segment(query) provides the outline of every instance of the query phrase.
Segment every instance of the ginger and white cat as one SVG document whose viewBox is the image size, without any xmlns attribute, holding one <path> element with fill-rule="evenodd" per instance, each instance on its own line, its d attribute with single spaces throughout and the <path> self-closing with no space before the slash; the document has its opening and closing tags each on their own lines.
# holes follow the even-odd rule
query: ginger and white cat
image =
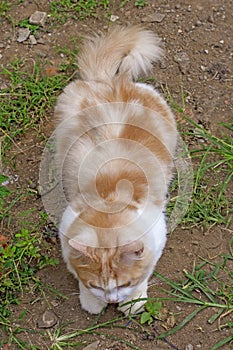
<svg viewBox="0 0 233 350">
<path fill-rule="evenodd" d="M 60 222 L 59 233 L 62 245 L 63 256 L 68 268 L 79 281 L 81 307 L 94 315 L 109 303 L 119 303 L 119 307 L 125 314 L 138 312 L 145 302 L 148 280 L 163 250 L 166 241 L 165 204 L 167 191 L 171 178 L 177 133 L 174 117 L 162 96 L 149 85 L 134 82 L 142 74 L 147 74 L 152 67 L 152 63 L 160 59 L 162 52 L 160 41 L 154 33 L 137 26 L 113 28 L 107 35 L 94 36 L 85 41 L 78 62 L 81 78 L 69 84 L 59 98 L 55 110 L 55 114 L 59 122 L 56 131 L 56 151 L 57 163 L 67 201 L 67 207 Z M 130 301 L 142 298 L 137 302 Z"/>
</svg>

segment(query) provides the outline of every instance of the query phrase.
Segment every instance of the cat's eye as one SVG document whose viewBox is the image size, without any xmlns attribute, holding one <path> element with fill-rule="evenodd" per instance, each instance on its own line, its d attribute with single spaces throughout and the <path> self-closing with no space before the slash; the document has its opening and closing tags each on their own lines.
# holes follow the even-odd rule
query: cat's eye
<svg viewBox="0 0 233 350">
<path fill-rule="evenodd" d="M 105 290 L 103 288 L 96 285 L 90 282 L 89 285 L 90 288 L 92 288 L 100 290 Z"/>
<path fill-rule="evenodd" d="M 128 282 L 123 284 L 119 286 L 118 285 L 118 289 L 126 288 L 130 286 L 131 284 L 131 282 Z"/>
</svg>

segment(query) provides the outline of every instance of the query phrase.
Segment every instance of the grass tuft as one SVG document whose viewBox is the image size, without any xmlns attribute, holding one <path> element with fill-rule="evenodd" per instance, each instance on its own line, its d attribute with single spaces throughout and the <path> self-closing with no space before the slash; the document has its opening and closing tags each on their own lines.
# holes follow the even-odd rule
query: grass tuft
<svg viewBox="0 0 233 350">
<path fill-rule="evenodd" d="M 5 17 L 7 16 L 7 12 L 10 10 L 10 6 L 9 1 L 1 0 L 0 5 L 0 17 Z"/>
<path fill-rule="evenodd" d="M 28 67 L 31 62 L 19 60 L 17 59 L 0 71 L 0 74 L 4 76 L 8 81 L 8 86 L 0 91 L 0 96 L 2 101 L 2 105 L 0 117 L 1 132 L 4 137 L 2 141 L 2 155 L 4 155 L 5 151 L 16 137 L 27 132 L 29 128 L 36 127 L 38 128 L 38 123 L 46 114 L 54 104 L 58 93 L 60 92 L 67 82 L 68 77 L 64 74 L 55 74 L 52 76 L 45 75 L 44 67 L 38 62 L 34 62 L 30 70 Z"/>
<path fill-rule="evenodd" d="M 181 103 L 179 104 L 175 101 L 166 87 L 163 91 L 169 103 L 173 108 L 177 118 L 181 136 L 185 139 L 194 168 L 194 176 L 192 200 L 190 201 L 188 210 L 182 221 L 182 225 L 187 227 L 198 226 L 202 226 L 208 229 L 215 224 L 228 226 L 232 219 L 233 209 L 233 202 L 230 187 L 232 183 L 233 173 L 233 122 L 219 124 L 222 131 L 221 138 L 215 135 L 189 117 L 185 107 L 185 94 L 181 86 Z M 175 203 L 172 197 L 176 198 L 178 181 L 176 176 L 171 186 L 171 199 L 168 205 L 168 214 L 171 213 Z"/>
<path fill-rule="evenodd" d="M 27 229 L 22 229 L 21 233 L 16 233 L 11 243 L 5 238 L 3 242 L 0 242 L 0 265 L 1 269 L 0 278 L 0 293 L 2 302 L 0 306 L 0 315 L 7 317 L 10 313 L 10 304 L 17 304 L 19 295 L 24 292 L 24 287 L 31 281 L 35 280 L 34 274 L 36 270 L 43 268 L 44 266 L 57 264 L 55 260 L 42 253 L 38 239 L 38 235 L 30 233 Z"/>
<path fill-rule="evenodd" d="M 59 1 L 53 1 L 50 3 L 51 15 L 53 17 L 57 20 L 59 20 L 63 23 L 64 23 L 70 15 L 73 19 L 81 18 L 79 19 L 84 19 L 90 17 L 97 17 L 98 15 L 97 13 L 99 9 L 107 10 L 109 5 L 109 0 L 103 0 L 99 1 L 91 0 L 83 0 L 79 1 L 69 0 L 63 0 Z"/>
<path fill-rule="evenodd" d="M 40 28 L 40 26 L 35 24 L 31 24 L 29 21 L 29 19 L 24 19 L 20 21 L 15 25 L 21 28 L 28 28 L 33 35 L 36 35 L 38 31 Z"/>
<path fill-rule="evenodd" d="M 233 313 L 233 291 L 232 287 L 233 283 L 233 277 L 231 269 L 231 261 L 233 260 L 232 249 L 233 239 L 231 239 L 229 244 L 230 246 L 230 254 L 221 256 L 215 264 L 205 259 L 198 265 L 193 267 L 191 272 L 184 270 L 184 280 L 181 282 L 175 282 L 156 272 L 153 273 L 157 278 L 170 287 L 170 289 L 161 289 L 169 297 L 159 298 L 157 299 L 170 301 L 181 304 L 187 304 L 196 306 L 197 307 L 176 326 L 168 331 L 160 335 L 159 338 L 167 337 L 177 332 L 193 319 L 202 311 L 208 308 L 213 310 L 211 317 L 206 321 L 210 324 L 218 322 L 216 330 L 225 329 L 233 330 L 233 325 L 230 321 L 230 318 Z M 211 348 L 211 350 L 220 348 L 221 344 L 227 344 L 233 341 L 233 335 L 222 340 Z M 223 325 L 221 325 L 222 319 L 226 319 Z"/>
<path fill-rule="evenodd" d="M 196 135 L 204 141 L 205 145 L 189 151 L 193 160 L 198 161 L 198 168 L 196 169 L 195 176 L 192 200 L 187 214 L 183 221 L 187 225 L 196 225 L 200 224 L 204 226 L 209 227 L 215 224 L 223 224 L 227 226 L 230 222 L 232 218 L 233 209 L 232 204 L 232 198 L 230 194 L 230 184 L 232 183 L 233 173 L 233 139 L 229 136 L 228 132 L 223 132 L 222 138 L 217 137 L 193 121 L 186 117 L 186 119 L 193 129 L 195 129 Z M 233 123 L 220 125 L 233 133 Z M 194 135 L 192 130 L 184 133 L 189 136 Z"/>
</svg>

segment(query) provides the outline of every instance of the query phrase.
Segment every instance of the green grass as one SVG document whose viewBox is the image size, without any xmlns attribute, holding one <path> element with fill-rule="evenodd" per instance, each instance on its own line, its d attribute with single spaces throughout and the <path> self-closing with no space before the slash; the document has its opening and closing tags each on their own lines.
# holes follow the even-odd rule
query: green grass
<svg viewBox="0 0 233 350">
<path fill-rule="evenodd" d="M 201 225 L 209 227 L 215 224 L 223 224 L 227 226 L 231 220 L 233 211 L 232 200 L 230 193 L 230 186 L 233 176 L 233 139 L 227 132 L 223 132 L 222 137 L 220 138 L 214 135 L 196 123 L 189 119 L 186 119 L 192 128 L 196 128 L 196 137 L 201 138 L 205 141 L 205 146 L 199 146 L 198 148 L 190 150 L 190 155 L 198 164 L 195 174 L 193 193 L 192 199 L 187 213 L 184 219 L 184 224 L 191 225 Z M 233 123 L 223 124 L 222 126 L 231 132 L 233 132 Z M 189 131 L 185 134 L 192 137 L 193 131 Z"/>
<path fill-rule="evenodd" d="M 68 45 L 66 44 L 62 46 L 58 45 L 56 47 L 56 53 L 61 55 L 61 54 L 66 57 L 66 62 L 60 64 L 59 69 L 60 72 L 65 72 L 69 71 L 71 72 L 76 71 L 78 67 L 77 64 L 78 46 L 76 37 L 74 37 L 69 39 L 69 46 L 72 46 L 72 48 L 68 47 Z"/>
<path fill-rule="evenodd" d="M 191 200 L 181 224 L 186 227 L 201 226 L 208 228 L 216 224 L 228 226 L 232 219 L 233 209 L 233 201 L 230 192 L 230 188 L 233 177 L 233 140 L 232 136 L 233 130 L 233 122 L 225 123 L 220 123 L 219 126 L 222 131 L 221 137 L 215 135 L 190 118 L 186 112 L 185 103 L 185 95 L 182 89 L 181 98 L 181 105 L 177 104 L 172 97 L 168 89 L 165 89 L 164 92 L 170 104 L 183 123 L 179 126 L 181 135 L 188 146 L 190 140 L 195 141 L 195 146 L 188 147 L 188 152 L 193 165 L 193 187 Z M 176 176 L 171 186 L 171 199 L 168 205 L 168 214 L 170 215 L 177 201 L 177 189 L 179 186 L 179 180 Z"/>
<path fill-rule="evenodd" d="M 138 7 L 143 7 L 148 3 L 144 0 L 136 0 L 135 2 L 135 6 Z"/>
<path fill-rule="evenodd" d="M 53 1 L 50 3 L 51 15 L 53 17 L 57 20 L 59 20 L 63 23 L 68 19 L 66 18 L 70 17 L 74 19 L 81 18 L 79 19 L 84 19 L 88 17 L 97 17 L 98 15 L 97 13 L 99 9 L 106 11 L 108 8 L 110 1 L 108 0 L 94 1 L 96 0 L 83 0 L 79 1 L 69 0 L 62 0 L 60 1 Z"/>
<path fill-rule="evenodd" d="M 231 135 L 233 131 L 233 122 L 229 123 L 220 123 L 219 125 L 222 131 L 221 137 L 218 137 L 188 117 L 184 112 L 183 119 L 187 124 L 182 132 L 187 141 L 194 138 L 197 146 L 190 147 L 189 153 L 196 169 L 194 174 L 193 195 L 186 217 L 184 219 L 184 223 L 191 225 L 200 225 L 210 226 L 216 224 L 214 223 L 227 225 L 231 220 L 232 214 L 232 199 L 230 195 L 230 185 L 233 175 L 233 141 Z"/>
<path fill-rule="evenodd" d="M 134 6 L 137 7 L 142 7 L 146 6 L 147 2 L 148 1 L 142 0 L 137 0 L 135 1 L 134 2 Z M 131 0 L 123 0 L 122 2 L 121 0 L 120 7 L 120 8 L 124 7 L 126 4 L 132 2 Z"/>
<path fill-rule="evenodd" d="M 10 10 L 10 6 L 9 1 L 2 0 L 0 3 L 0 17 L 4 17 L 6 16 L 8 11 Z"/>
<path fill-rule="evenodd" d="M 7 87 L 1 90 L 0 95 L 1 100 L 0 129 L 3 136 L 2 141 L 2 156 L 4 156 L 6 150 L 12 142 L 16 141 L 18 136 L 26 133 L 30 128 L 34 127 L 38 128 L 40 120 L 45 117 L 54 104 L 57 95 L 67 83 L 68 78 L 66 74 L 56 74 L 52 76 L 47 76 L 44 72 L 44 67 L 39 62 L 27 61 L 17 59 L 2 69 L 0 73 L 8 82 Z M 32 62 L 31 68 L 28 68 Z"/>
<path fill-rule="evenodd" d="M 184 280 L 181 282 L 175 282 L 156 272 L 154 273 L 157 278 L 163 282 L 165 282 L 170 288 L 161 290 L 169 296 L 161 299 L 171 301 L 175 303 L 194 305 L 195 309 L 182 320 L 177 326 L 161 335 L 163 337 L 167 337 L 177 332 L 189 322 L 195 318 L 197 314 L 208 308 L 212 310 L 212 315 L 206 321 L 210 324 L 216 324 L 216 332 L 226 329 L 233 331 L 233 324 L 231 320 L 233 312 L 233 291 L 232 287 L 233 283 L 233 274 L 231 268 L 231 262 L 233 259 L 233 237 L 229 243 L 229 254 L 222 254 L 219 258 L 219 260 L 214 263 L 205 259 L 200 259 L 203 261 L 198 265 L 193 267 L 191 272 L 184 270 Z M 213 346 L 210 350 L 220 349 L 222 345 L 232 343 L 233 339 L 233 334 L 231 336 L 224 338 Z"/>
<path fill-rule="evenodd" d="M 38 234 L 32 233 L 25 229 L 22 229 L 21 233 L 16 233 L 12 241 L 6 242 L 0 246 L 0 264 L 1 268 L 0 281 L 0 293 L 2 302 L 0 308 L 0 313 L 4 318 L 10 314 L 10 310 L 9 306 L 12 304 L 18 303 L 18 296 L 23 292 L 24 288 L 29 282 L 34 280 L 35 271 L 44 267 L 50 264 L 55 264 L 56 261 L 43 254 L 40 245 Z"/>
<path fill-rule="evenodd" d="M 3 213 L 5 200 L 9 197 L 11 192 L 7 187 L 3 185 L 4 183 L 5 182 L 9 180 L 10 179 L 6 176 L 2 174 L 0 174 L 0 220 L 2 220 L 4 216 L 4 214 Z"/>
<path fill-rule="evenodd" d="M 99 1 L 93 0 L 83 0 L 79 1 L 71 0 L 62 0 L 60 1 L 53 1 L 50 3 L 51 15 L 55 20 L 64 23 L 66 22 L 68 18 L 77 19 L 81 19 L 81 20 L 85 19 L 89 17 L 94 17 L 96 18 L 103 14 L 106 18 L 110 18 L 111 13 L 112 9 L 115 5 L 115 2 L 110 0 L 103 0 Z M 138 8 L 146 6 L 147 2 L 144 0 L 137 0 L 132 2 L 137 9 Z M 118 9 L 123 8 L 126 4 L 131 2 L 130 0 L 124 0 L 120 2 Z"/>
<path fill-rule="evenodd" d="M 39 25 L 31 24 L 29 21 L 29 19 L 24 19 L 20 21 L 15 25 L 21 28 L 28 28 L 30 30 L 31 34 L 36 35 L 38 31 L 40 28 L 40 26 Z"/>
</svg>

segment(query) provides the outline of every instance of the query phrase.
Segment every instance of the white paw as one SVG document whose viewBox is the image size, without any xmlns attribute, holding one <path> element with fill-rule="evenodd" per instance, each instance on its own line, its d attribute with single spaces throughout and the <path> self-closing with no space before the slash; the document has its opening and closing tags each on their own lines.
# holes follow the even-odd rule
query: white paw
<svg viewBox="0 0 233 350">
<path fill-rule="evenodd" d="M 123 300 L 125 301 L 120 304 L 119 305 L 118 310 L 122 311 L 125 315 L 140 313 L 144 311 L 144 304 L 146 303 L 147 299 L 147 280 L 145 280 L 142 284 L 138 286 L 136 290 L 134 292 L 129 299 Z M 139 299 L 144 299 L 142 300 L 137 300 Z M 128 303 L 127 304 L 127 305 L 124 304 Z"/>
<path fill-rule="evenodd" d="M 140 300 L 136 302 L 132 301 L 134 299 L 137 300 L 135 299 L 144 298 L 142 299 L 147 298 L 147 295 L 143 295 L 145 296 L 132 297 L 132 299 L 124 301 L 124 303 L 119 304 L 118 310 L 119 310 L 125 314 L 126 316 L 130 314 L 134 314 L 143 312 L 144 310 L 144 304 L 145 304 L 147 300 Z"/>
<path fill-rule="evenodd" d="M 89 289 L 88 289 L 80 282 L 79 281 L 80 293 L 80 297 L 79 295 L 81 306 L 85 311 L 87 311 L 92 314 L 97 314 L 101 312 L 101 311 L 107 304 L 106 302 L 102 301 L 92 294 Z"/>
<path fill-rule="evenodd" d="M 83 309 L 91 314 L 99 314 L 102 310 L 102 309 L 108 304 L 104 302 L 96 298 L 97 299 L 87 302 L 87 300 L 81 298 L 81 294 L 80 296 L 80 302 Z"/>
</svg>

